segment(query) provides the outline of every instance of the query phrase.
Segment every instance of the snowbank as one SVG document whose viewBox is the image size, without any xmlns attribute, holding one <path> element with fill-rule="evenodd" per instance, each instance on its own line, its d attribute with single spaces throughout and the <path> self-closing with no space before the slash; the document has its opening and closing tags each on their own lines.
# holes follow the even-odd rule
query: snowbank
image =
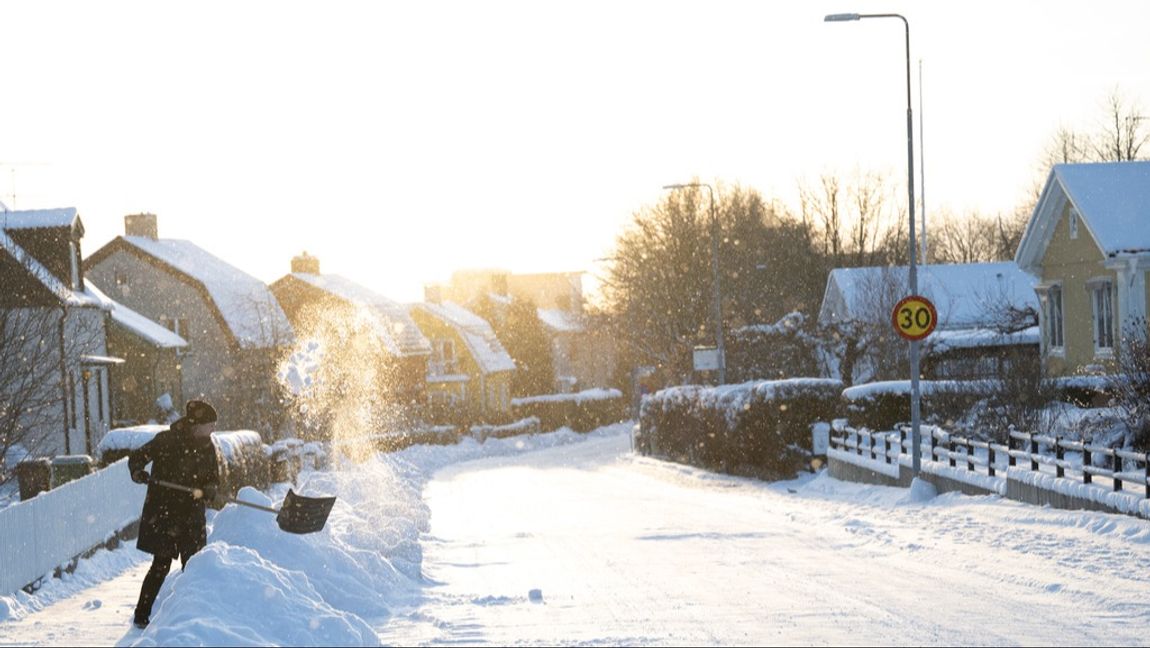
<svg viewBox="0 0 1150 648">
<path fill-rule="evenodd" d="M 156 618 L 163 621 L 149 626 L 135 646 L 258 646 L 272 645 L 295 646 L 379 646 L 378 637 L 368 624 L 353 614 L 335 609 L 325 601 L 304 573 L 288 569 L 265 559 L 253 549 L 214 542 L 190 560 L 186 570 L 171 582 L 171 594 L 160 604 Z"/>
<path fill-rule="evenodd" d="M 359 464 L 346 462 L 329 472 L 305 471 L 300 474 L 301 495 L 336 495 L 338 499 L 323 531 L 297 536 L 279 530 L 272 513 L 230 504 L 213 517 L 208 546 L 190 561 L 184 572 L 174 569 L 160 595 L 149 628 L 139 636 L 137 645 L 379 645 L 370 623 L 386 619 L 395 601 L 421 583 L 422 554 L 419 539 L 430 527 L 430 513 L 421 496 L 422 487 L 437 469 L 450 464 L 483 457 L 507 455 L 583 441 L 588 438 L 626 433 L 631 426 L 620 424 L 581 435 L 565 428 L 553 433 L 478 442 L 468 437 L 455 446 L 415 446 Z M 271 497 L 251 488 L 242 489 L 238 498 L 259 505 L 278 506 L 288 486 L 281 484 L 274 487 Z"/>
</svg>

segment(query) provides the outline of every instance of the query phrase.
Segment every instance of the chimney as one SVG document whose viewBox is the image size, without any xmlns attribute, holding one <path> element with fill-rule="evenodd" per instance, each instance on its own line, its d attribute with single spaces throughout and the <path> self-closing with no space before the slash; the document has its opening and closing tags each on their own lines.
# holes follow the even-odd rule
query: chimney
<svg viewBox="0 0 1150 648">
<path fill-rule="evenodd" d="M 291 263 L 291 273 L 298 273 L 320 275 L 320 263 L 318 258 L 310 255 L 305 251 L 300 255 L 292 258 Z"/>
<path fill-rule="evenodd" d="M 125 236 L 131 236 L 145 237 L 154 240 L 158 239 L 157 215 L 150 213 L 141 213 L 139 214 L 132 214 L 124 216 L 125 224 Z"/>
</svg>

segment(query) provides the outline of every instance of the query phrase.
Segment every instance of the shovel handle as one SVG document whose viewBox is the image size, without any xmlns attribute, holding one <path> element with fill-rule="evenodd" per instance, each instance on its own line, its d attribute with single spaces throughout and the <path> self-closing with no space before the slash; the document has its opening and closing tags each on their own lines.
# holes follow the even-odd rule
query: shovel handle
<svg viewBox="0 0 1150 648">
<path fill-rule="evenodd" d="M 152 479 L 148 483 L 154 483 L 169 488 L 189 493 L 193 493 L 196 489 L 191 488 L 186 486 L 162 480 Z M 280 510 L 273 508 L 264 506 L 232 498 L 227 501 L 237 504 L 269 512 L 278 514 Z"/>
</svg>

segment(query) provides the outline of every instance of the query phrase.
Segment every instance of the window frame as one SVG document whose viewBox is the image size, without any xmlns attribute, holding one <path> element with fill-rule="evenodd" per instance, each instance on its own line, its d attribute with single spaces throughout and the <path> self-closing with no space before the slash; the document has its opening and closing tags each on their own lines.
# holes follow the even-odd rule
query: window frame
<svg viewBox="0 0 1150 648">
<path fill-rule="evenodd" d="M 1086 281 L 1086 288 L 1090 295 L 1094 356 L 1106 358 L 1113 357 L 1116 338 L 1115 323 L 1115 281 L 1109 277 L 1097 277 Z"/>
</svg>

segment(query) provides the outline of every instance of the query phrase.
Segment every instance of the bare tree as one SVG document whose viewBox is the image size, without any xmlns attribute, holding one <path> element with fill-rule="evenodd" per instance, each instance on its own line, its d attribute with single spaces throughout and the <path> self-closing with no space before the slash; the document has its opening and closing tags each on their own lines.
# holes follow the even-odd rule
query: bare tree
<svg viewBox="0 0 1150 648">
<path fill-rule="evenodd" d="M 823 255 L 831 259 L 833 263 L 842 256 L 844 248 L 843 243 L 843 214 L 840 206 L 842 189 L 840 180 L 836 175 L 826 174 L 820 177 L 819 187 L 813 188 L 802 183 L 799 187 L 802 220 L 820 233 Z"/>
<path fill-rule="evenodd" d="M 892 214 L 888 210 L 888 199 L 891 193 L 886 176 L 875 172 L 857 172 L 848 183 L 833 174 L 823 174 L 816 188 L 800 182 L 800 220 L 817 238 L 816 249 L 820 247 L 829 267 L 856 267 L 892 262 L 892 253 L 905 259 L 906 252 L 896 253 L 892 244 L 903 236 L 901 223 L 905 215 L 898 208 Z"/>
<path fill-rule="evenodd" d="M 851 251 L 854 257 L 853 266 L 865 266 L 874 263 L 882 224 L 885 195 L 884 181 L 882 177 L 872 172 L 857 175 L 851 189 L 855 207 L 854 221 L 850 242 Z"/>
<path fill-rule="evenodd" d="M 1140 106 L 1135 102 L 1129 101 L 1115 88 L 1106 99 L 1105 114 L 1103 124 L 1098 134 L 1094 139 L 1093 149 L 1095 158 L 1099 161 L 1130 161 L 1138 159 L 1141 148 L 1150 138 L 1150 134 L 1141 128 L 1141 121 L 1147 118 L 1142 115 Z"/>
<path fill-rule="evenodd" d="M 1122 414 L 1121 418 L 1126 428 L 1124 445 L 1140 451 L 1150 451 L 1150 331 L 1146 318 L 1132 318 L 1124 325 L 1116 365 L 1116 371 L 1112 381 L 1115 391 L 1114 404 Z"/>
<path fill-rule="evenodd" d="M 102 332 L 101 317 L 85 308 L 43 307 L 0 308 L 0 484 L 10 479 L 4 460 L 10 451 L 23 450 L 20 454 L 33 456 L 45 454 L 55 446 L 49 442 L 52 435 L 64 433 L 67 425 L 65 414 L 74 405 L 65 403 L 69 395 L 65 375 L 73 370 L 81 355 L 97 349 Z"/>
</svg>

